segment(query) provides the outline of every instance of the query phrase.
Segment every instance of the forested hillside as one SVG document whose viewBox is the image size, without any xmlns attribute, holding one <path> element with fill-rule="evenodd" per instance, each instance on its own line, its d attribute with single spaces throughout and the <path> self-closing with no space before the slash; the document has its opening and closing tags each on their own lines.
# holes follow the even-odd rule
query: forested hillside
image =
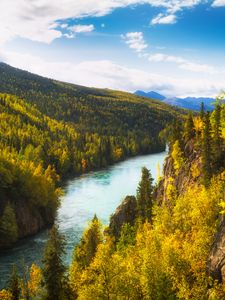
<svg viewBox="0 0 225 300">
<path fill-rule="evenodd" d="M 212 113 L 204 112 L 203 107 L 199 116 L 194 117 L 190 114 L 186 119 L 185 123 L 174 122 L 169 134 L 168 139 L 170 150 L 165 164 L 163 176 L 158 178 L 158 182 L 154 188 L 150 171 L 144 167 L 136 195 L 127 197 L 111 219 L 108 228 L 104 229 L 95 215 L 83 235 L 80 242 L 74 249 L 73 259 L 69 269 L 64 266 L 63 259 L 65 240 L 59 233 L 57 227 L 52 227 L 43 257 L 43 264 L 41 268 L 33 264 L 26 276 L 19 277 L 14 267 L 8 290 L 2 290 L 0 295 L 6 299 L 14 299 L 13 296 L 18 295 L 23 299 L 30 297 L 34 299 L 105 299 L 148 299 L 157 300 L 168 299 L 223 300 L 225 296 L 224 255 L 224 220 L 225 194 L 225 104 L 218 102 L 215 109 Z"/>
<path fill-rule="evenodd" d="M 160 103 L 154 101 L 146 103 L 135 96 L 126 93 L 92 89 L 59 82 L 48 79 L 22 71 L 1 63 L 0 68 L 0 117 L 0 175 L 0 248 L 10 246 L 19 238 L 38 232 L 41 228 L 53 223 L 59 202 L 60 191 L 59 187 L 61 179 L 106 166 L 134 155 L 156 152 L 164 149 L 165 145 L 159 137 L 160 131 L 168 124 L 181 116 L 181 111 L 174 110 Z"/>
<path fill-rule="evenodd" d="M 30 103 L 35 104 L 38 109 L 43 113 L 55 119 L 73 123 L 77 131 L 84 133 L 98 133 L 101 135 L 126 136 L 130 136 L 140 144 L 143 139 L 150 136 L 153 144 L 157 141 L 159 131 L 176 115 L 176 112 L 183 112 L 182 110 L 178 110 L 158 101 L 145 99 L 128 93 L 108 90 L 89 88 L 61 82 L 41 77 L 9 66 L 0 62 L 0 92 L 16 95 Z"/>
</svg>

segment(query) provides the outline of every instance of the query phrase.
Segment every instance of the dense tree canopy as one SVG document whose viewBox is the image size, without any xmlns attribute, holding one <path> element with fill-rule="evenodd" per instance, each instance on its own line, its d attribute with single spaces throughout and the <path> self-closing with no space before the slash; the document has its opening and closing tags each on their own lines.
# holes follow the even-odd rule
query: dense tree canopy
<svg viewBox="0 0 225 300">
<path fill-rule="evenodd" d="M 205 142 L 206 126 L 211 126 L 210 137 L 207 141 L 212 149 L 217 137 L 214 123 L 219 121 L 214 111 L 211 115 L 206 114 L 202 119 L 197 116 L 193 118 L 194 130 L 200 133 L 190 137 L 181 148 L 178 139 L 170 141 L 170 149 L 165 176 L 159 184 L 163 184 L 164 200 L 150 202 L 148 196 L 155 197 L 152 193 L 150 172 L 145 168 L 143 169 L 137 197 L 143 196 L 148 201 L 139 203 L 147 213 L 151 207 L 153 218 L 140 223 L 139 215 L 134 214 L 134 227 L 128 223 L 123 224 L 119 240 L 108 234 L 109 230 L 104 230 L 95 216 L 83 235 L 80 242 L 74 249 L 74 256 L 70 266 L 67 289 L 68 293 L 63 299 L 82 299 L 86 300 L 101 299 L 117 299 L 182 300 L 221 300 L 225 298 L 225 284 L 210 277 L 207 271 L 207 262 L 213 241 L 220 224 L 220 215 L 224 213 L 225 202 L 224 195 L 225 184 L 224 159 L 220 160 L 218 164 L 214 164 L 214 156 L 218 154 L 212 150 L 212 172 L 205 186 L 204 175 L 205 162 L 203 158 L 205 150 L 201 146 Z M 225 106 L 221 105 L 220 109 L 219 134 L 221 141 L 221 157 L 224 158 L 225 152 L 224 144 L 225 140 Z M 32 276 L 29 282 L 31 286 L 35 286 L 36 297 L 42 291 L 47 292 L 49 286 L 40 284 L 36 277 Z M 0 291 L 3 299 L 12 300 L 11 289 Z M 183 126 L 180 133 L 181 137 L 187 136 L 185 131 L 187 127 Z M 186 180 L 190 180 L 184 190 L 177 182 L 185 184 Z M 59 250 L 59 262 L 62 257 L 61 246 L 55 248 Z M 65 292 L 64 284 L 61 290 Z M 38 267 L 32 267 L 38 271 Z"/>
<path fill-rule="evenodd" d="M 59 202 L 60 188 L 59 190 L 60 179 L 103 167 L 122 160 L 129 156 L 160 151 L 165 148 L 165 143 L 158 136 L 160 131 L 170 122 L 180 116 L 181 112 L 157 101 L 145 100 L 131 94 L 106 90 L 92 89 L 47 79 L 0 63 L 0 185 L 0 247 L 8 247 L 19 238 L 27 234 L 25 228 L 30 226 L 23 222 L 22 213 L 30 214 L 30 220 L 36 220 L 37 230 L 53 222 Z"/>
</svg>

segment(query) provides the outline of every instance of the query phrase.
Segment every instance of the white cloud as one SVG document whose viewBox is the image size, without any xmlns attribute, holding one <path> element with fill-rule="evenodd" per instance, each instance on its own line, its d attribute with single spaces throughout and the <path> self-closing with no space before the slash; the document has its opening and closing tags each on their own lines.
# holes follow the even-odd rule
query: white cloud
<svg viewBox="0 0 225 300">
<path fill-rule="evenodd" d="M 213 7 L 221 7 L 225 6 L 225 0 L 214 0 L 212 4 Z"/>
<path fill-rule="evenodd" d="M 206 0 L 103 0 L 99 1 L 93 0 L 62 0 L 56 0 L 52 1 L 46 0 L 0 0 L 0 42 L 3 43 L 17 37 L 25 38 L 36 41 L 47 43 L 51 43 L 53 40 L 62 36 L 60 25 L 55 27 L 55 22 L 62 22 L 66 25 L 66 19 L 73 18 L 77 19 L 89 16 L 102 16 L 108 14 L 113 10 L 120 7 L 125 7 L 129 5 L 148 4 L 155 7 L 160 7 L 166 9 L 168 15 L 172 15 L 185 8 L 190 8 Z"/>
<path fill-rule="evenodd" d="M 170 15 L 166 15 L 166 16 L 161 13 L 159 15 L 152 19 L 151 23 L 152 25 L 161 24 L 174 24 L 176 21 L 176 17 L 177 19 L 176 15 L 172 14 Z"/>
<path fill-rule="evenodd" d="M 157 54 L 150 55 L 148 56 L 148 60 L 151 62 L 162 62 L 173 63 L 177 64 L 179 68 L 190 71 L 195 72 L 199 72 L 211 74 L 215 74 L 219 72 L 212 66 L 206 64 L 196 63 L 188 60 L 181 57 L 177 56 L 168 55 L 160 53 L 155 53 Z"/>
<path fill-rule="evenodd" d="M 143 34 L 142 32 L 130 32 L 128 33 L 122 36 L 122 37 L 129 46 L 129 48 L 133 49 L 135 51 L 140 53 L 141 52 L 148 47 L 148 46 L 144 39 Z"/>
<path fill-rule="evenodd" d="M 153 2 L 158 2 L 158 6 L 161 6 L 166 8 L 166 13 L 160 13 L 150 21 L 152 25 L 161 24 L 172 24 L 176 23 L 177 19 L 176 13 L 186 8 L 191 8 L 200 4 L 200 3 L 204 3 L 207 1 L 205 0 L 181 0 L 157 1 L 157 0 Z M 157 3 L 152 4 L 153 6 L 157 6 Z"/>
<path fill-rule="evenodd" d="M 62 35 L 68 39 L 71 39 L 75 37 L 75 35 L 73 33 L 69 32 L 70 33 L 64 33 L 66 34 Z"/>
<path fill-rule="evenodd" d="M 68 24 L 64 23 L 59 26 L 63 29 L 64 29 L 68 27 Z"/>
<path fill-rule="evenodd" d="M 94 29 L 94 25 L 92 24 L 90 25 L 76 25 L 69 27 L 70 30 L 75 33 L 85 33 L 92 32 Z"/>
<path fill-rule="evenodd" d="M 108 88 L 127 91 L 133 91 L 140 89 L 148 91 L 151 90 L 156 90 L 167 96 L 214 96 L 222 89 L 224 89 L 224 83 L 223 76 L 219 76 L 213 81 L 210 79 L 198 78 L 188 79 L 176 77 L 169 77 L 141 70 L 120 65 L 108 60 L 92 61 L 86 61 L 76 64 L 69 62 L 50 62 L 28 54 L 9 53 L 9 52 L 4 54 L 4 61 L 16 67 L 30 71 L 47 77 L 82 85 L 103 88 Z"/>
</svg>

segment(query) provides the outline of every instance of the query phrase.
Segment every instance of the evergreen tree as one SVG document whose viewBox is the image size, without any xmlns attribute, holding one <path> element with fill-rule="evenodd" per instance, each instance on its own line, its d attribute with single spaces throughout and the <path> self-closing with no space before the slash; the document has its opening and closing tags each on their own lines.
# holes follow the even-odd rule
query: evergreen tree
<svg viewBox="0 0 225 300">
<path fill-rule="evenodd" d="M 213 148 L 214 166 L 215 170 L 219 170 L 217 169 L 219 168 L 221 163 L 222 147 L 222 139 L 221 120 L 221 106 L 217 104 L 214 113 L 214 122 L 213 131 L 214 135 L 213 142 Z"/>
<path fill-rule="evenodd" d="M 12 206 L 11 206 L 9 202 L 5 207 L 2 217 L 0 219 L 0 247 L 7 247 L 17 240 L 18 234 L 18 230 L 16 218 L 14 210 Z"/>
<path fill-rule="evenodd" d="M 203 178 L 203 183 L 206 187 L 207 186 L 209 185 L 212 174 L 212 169 L 211 165 L 212 161 L 212 151 L 211 130 L 210 117 L 209 112 L 207 112 L 204 119 L 204 128 L 203 132 L 202 149 L 202 158 Z"/>
<path fill-rule="evenodd" d="M 205 112 L 204 104 L 205 103 L 201 102 L 200 115 L 201 119 L 204 120 Z"/>
<path fill-rule="evenodd" d="M 96 215 L 95 215 L 91 222 L 89 226 L 84 233 L 80 243 L 75 249 L 74 254 L 74 259 L 72 260 L 78 264 L 81 269 L 85 268 L 90 265 L 91 262 L 95 256 L 98 246 L 102 241 L 103 239 L 102 230 L 102 226 L 99 220 Z"/>
<path fill-rule="evenodd" d="M 182 132 L 183 130 L 181 124 L 179 120 L 174 120 L 173 124 L 172 122 L 172 127 L 170 139 L 170 145 L 172 145 L 178 140 L 181 147 L 183 149 L 184 144 L 183 146 Z"/>
<path fill-rule="evenodd" d="M 120 251 L 125 250 L 127 246 L 131 245 L 135 245 L 136 230 L 135 226 L 131 226 L 131 224 L 127 223 L 126 223 L 122 226 L 120 238 L 117 244 L 117 249 Z"/>
<path fill-rule="evenodd" d="M 137 191 L 137 204 L 139 217 L 140 217 L 143 222 L 147 219 L 147 220 L 152 221 L 152 217 L 153 199 L 153 179 L 149 170 L 145 167 L 143 167 L 142 170 L 142 176 Z"/>
<path fill-rule="evenodd" d="M 64 299 L 63 283 L 66 269 L 63 262 L 62 257 L 64 253 L 65 242 L 65 238 L 59 232 L 57 226 L 53 226 L 49 233 L 49 240 L 48 240 L 44 251 L 43 260 L 43 265 L 42 272 L 45 286 L 46 290 L 46 300 L 60 300 Z"/>
<path fill-rule="evenodd" d="M 25 261 L 23 261 L 23 268 L 22 285 L 22 293 L 25 300 L 29 300 L 31 299 L 30 295 L 29 284 L 29 268 L 25 265 Z"/>
<path fill-rule="evenodd" d="M 185 137 L 186 141 L 190 140 L 191 139 L 195 136 L 195 131 L 193 119 L 193 117 L 191 111 L 188 115 L 188 116 L 185 126 Z"/>
<path fill-rule="evenodd" d="M 14 264 L 13 266 L 11 276 L 9 280 L 9 290 L 12 296 L 12 300 L 19 300 L 21 291 L 20 286 L 20 277 L 19 277 L 17 268 Z"/>
</svg>

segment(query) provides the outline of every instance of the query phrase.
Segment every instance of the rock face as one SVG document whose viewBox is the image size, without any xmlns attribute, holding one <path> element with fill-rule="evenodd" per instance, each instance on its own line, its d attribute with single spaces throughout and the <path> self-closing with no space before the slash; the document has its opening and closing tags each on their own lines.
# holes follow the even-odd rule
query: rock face
<svg viewBox="0 0 225 300">
<path fill-rule="evenodd" d="M 133 196 L 126 196 L 126 197 L 123 201 L 118 207 L 115 212 L 111 217 L 110 220 L 109 229 L 109 233 L 116 237 L 117 240 L 120 236 L 121 231 L 123 224 L 127 223 L 133 226 L 136 218 L 137 216 L 137 202 L 135 197 Z"/>
<path fill-rule="evenodd" d="M 195 150 L 193 145 L 193 141 L 189 141 L 185 146 L 184 153 L 185 158 L 185 162 L 176 176 L 175 173 L 173 159 L 170 155 L 166 158 L 163 171 L 163 179 L 159 183 L 156 189 L 155 188 L 154 196 L 158 203 L 167 202 L 167 186 L 171 183 L 171 179 L 173 180 L 172 184 L 176 190 L 176 194 L 180 195 L 185 192 L 188 187 L 197 182 L 199 182 L 201 175 L 198 171 L 201 169 L 200 154 Z M 193 165 L 195 165 L 195 170 L 192 169 Z"/>
<path fill-rule="evenodd" d="M 8 202 L 1 201 L 1 208 L 3 212 L 7 204 L 10 204 L 15 214 L 15 220 L 16 224 L 11 224 L 12 228 L 15 225 L 17 229 L 17 233 L 13 239 L 11 237 L 11 232 L 5 233 L 2 235 L 6 238 L 0 240 L 0 249 L 6 249 L 12 247 L 14 243 L 20 239 L 33 235 L 37 233 L 41 230 L 50 226 L 54 223 L 55 215 L 54 213 L 43 207 L 37 207 L 35 208 L 29 205 L 27 205 L 26 201 L 21 200 L 16 203 Z M 12 221 L 10 218 L 8 222 L 9 225 Z"/>
<path fill-rule="evenodd" d="M 207 267 L 209 275 L 220 282 L 221 282 L 225 283 L 225 220 L 223 219 L 216 235 L 210 252 L 209 257 L 207 264 Z"/>
<path fill-rule="evenodd" d="M 198 184 L 201 180 L 201 172 L 200 174 L 201 166 L 200 153 L 194 149 L 193 141 L 188 142 L 186 145 L 184 151 L 185 159 L 185 163 L 179 171 L 177 175 L 175 175 L 175 171 L 173 165 L 173 159 L 171 155 L 167 157 L 165 163 L 163 173 L 163 177 L 155 191 L 155 199 L 157 199 L 158 203 L 168 203 L 169 206 L 169 200 L 167 194 L 167 188 L 171 178 L 173 179 L 172 184 L 176 191 L 177 195 L 180 195 L 186 191 L 190 187 L 194 184 Z M 215 236 L 208 258 L 207 265 L 207 272 L 212 278 L 224 283 L 225 283 L 225 218 L 220 217 L 220 225 Z M 225 198 L 225 190 L 224 192 L 224 200 Z"/>
<path fill-rule="evenodd" d="M 46 211 L 42 210 L 39 211 L 35 210 L 35 211 L 24 203 L 24 204 L 21 203 L 20 205 L 16 207 L 16 215 L 18 226 L 18 239 L 33 235 L 37 233 L 42 229 L 54 223 L 54 218 L 53 216 L 49 216 Z"/>
</svg>

